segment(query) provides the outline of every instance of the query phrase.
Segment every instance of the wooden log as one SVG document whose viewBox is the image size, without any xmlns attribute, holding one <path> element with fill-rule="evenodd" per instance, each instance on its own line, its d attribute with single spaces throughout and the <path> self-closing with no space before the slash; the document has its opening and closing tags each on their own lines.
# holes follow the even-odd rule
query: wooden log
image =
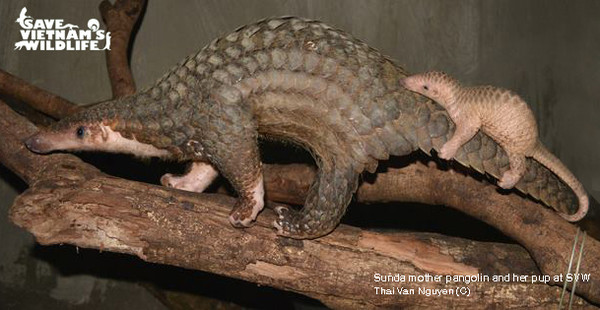
<svg viewBox="0 0 600 310">
<path fill-rule="evenodd" d="M 40 244 L 72 244 L 83 247 L 136 255 L 146 261 L 206 271 L 305 294 L 336 308 L 414 307 L 423 308 L 448 306 L 467 307 L 511 306 L 516 307 L 548 307 L 557 305 L 560 288 L 543 284 L 487 282 L 465 283 L 445 283 L 445 277 L 425 282 L 404 280 L 397 283 L 380 283 L 375 280 L 377 274 L 406 276 L 449 275 L 476 275 L 537 274 L 536 268 L 524 250 L 516 245 L 476 242 L 430 234 L 406 233 L 380 234 L 341 225 L 333 234 L 316 240 L 297 241 L 276 237 L 270 223 L 274 220 L 273 212 L 263 212 L 255 226 L 247 230 L 232 228 L 226 218 L 234 199 L 222 195 L 189 193 L 107 176 L 93 170 L 80 174 L 87 167 L 83 162 L 55 168 L 52 178 L 39 180 L 15 201 L 10 213 L 11 221 L 33 233 Z M 400 287 L 414 293 L 407 295 L 384 295 L 382 290 Z M 424 292 L 445 292 L 440 296 L 427 296 Z M 457 286 L 470 296 L 456 295 Z M 576 304 L 582 307 L 589 306 L 579 297 Z"/>
</svg>

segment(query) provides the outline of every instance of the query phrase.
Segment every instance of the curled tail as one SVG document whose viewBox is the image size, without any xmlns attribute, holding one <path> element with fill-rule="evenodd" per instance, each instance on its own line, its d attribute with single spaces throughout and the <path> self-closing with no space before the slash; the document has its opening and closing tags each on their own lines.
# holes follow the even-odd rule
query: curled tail
<svg viewBox="0 0 600 310">
<path fill-rule="evenodd" d="M 569 186 L 578 198 L 579 206 L 577 212 L 570 214 L 559 213 L 561 216 L 567 220 L 573 222 L 581 220 L 587 213 L 589 206 L 589 202 L 588 197 L 583 186 L 564 164 L 555 156 L 539 141 L 532 155 L 533 158 L 554 173 Z"/>
<path fill-rule="evenodd" d="M 275 210 L 280 216 L 274 223 L 279 235 L 297 239 L 310 239 L 322 236 L 332 231 L 339 223 L 358 186 L 358 173 L 353 165 L 343 161 L 339 161 L 331 164 L 324 164 L 320 165 L 317 179 L 310 188 L 303 208 L 299 211 L 278 206 Z"/>
</svg>

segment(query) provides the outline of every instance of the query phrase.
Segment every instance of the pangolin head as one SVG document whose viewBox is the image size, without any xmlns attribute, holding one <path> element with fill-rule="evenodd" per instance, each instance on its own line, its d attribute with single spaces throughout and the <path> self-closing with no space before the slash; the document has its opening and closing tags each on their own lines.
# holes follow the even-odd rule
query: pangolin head
<svg viewBox="0 0 600 310">
<path fill-rule="evenodd" d="M 456 80 L 444 72 L 436 71 L 432 71 L 409 76 L 400 80 L 400 84 L 409 90 L 423 95 L 443 105 L 447 99 L 454 95 L 454 93 L 460 86 Z"/>
</svg>

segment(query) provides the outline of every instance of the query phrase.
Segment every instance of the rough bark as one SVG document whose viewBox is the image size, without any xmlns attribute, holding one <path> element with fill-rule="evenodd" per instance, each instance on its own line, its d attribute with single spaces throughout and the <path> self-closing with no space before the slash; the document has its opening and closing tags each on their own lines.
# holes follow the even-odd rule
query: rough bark
<svg viewBox="0 0 600 310">
<path fill-rule="evenodd" d="M 90 179 L 82 178 L 74 170 L 62 169 L 53 180 L 41 181 L 17 199 L 11 213 L 12 221 L 33 233 L 41 244 L 71 243 L 79 246 L 132 254 L 150 262 L 175 265 L 186 268 L 207 271 L 302 293 L 321 300 L 330 306 L 344 308 L 351 306 L 367 308 L 378 306 L 437 307 L 448 304 L 457 307 L 495 305 L 525 307 L 556 306 L 560 289 L 540 284 L 498 283 L 479 283 L 467 285 L 473 291 L 470 297 L 450 295 L 433 298 L 422 295 L 394 296 L 375 295 L 374 286 L 391 287 L 398 285 L 407 288 L 449 288 L 461 284 L 421 283 L 376 284 L 373 279 L 374 273 L 415 275 L 434 274 L 478 274 L 536 273 L 534 266 L 526 260 L 527 254 L 515 245 L 487 244 L 426 234 L 376 234 L 344 226 L 325 238 L 309 241 L 292 241 L 276 238 L 269 224 L 274 218 L 272 213 L 264 214 L 253 228 L 246 230 L 232 228 L 226 219 L 233 199 L 219 195 L 192 195 L 159 187 L 97 175 Z M 535 296 L 534 300 L 522 296 Z M 578 305 L 586 305 L 578 299 Z"/>
<path fill-rule="evenodd" d="M 101 2 L 99 9 L 103 19 L 107 26 L 107 31 L 111 32 L 111 49 L 106 52 L 106 57 L 108 72 L 111 83 L 113 98 L 123 97 L 135 93 L 136 87 L 129 66 L 128 54 L 130 41 L 133 29 L 145 5 L 146 0 L 117 0 L 114 5 L 107 0 Z"/>
</svg>

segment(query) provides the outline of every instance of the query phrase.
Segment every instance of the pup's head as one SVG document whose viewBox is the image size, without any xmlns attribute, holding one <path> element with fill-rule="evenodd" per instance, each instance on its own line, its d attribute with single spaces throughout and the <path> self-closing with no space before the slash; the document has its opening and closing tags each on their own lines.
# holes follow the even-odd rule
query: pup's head
<svg viewBox="0 0 600 310">
<path fill-rule="evenodd" d="M 445 104 L 447 100 L 453 96 L 455 91 L 458 89 L 459 85 L 457 81 L 445 73 L 436 71 L 429 72 L 413 75 L 400 80 L 400 84 L 407 89 L 425 96 L 443 105 Z"/>
</svg>

